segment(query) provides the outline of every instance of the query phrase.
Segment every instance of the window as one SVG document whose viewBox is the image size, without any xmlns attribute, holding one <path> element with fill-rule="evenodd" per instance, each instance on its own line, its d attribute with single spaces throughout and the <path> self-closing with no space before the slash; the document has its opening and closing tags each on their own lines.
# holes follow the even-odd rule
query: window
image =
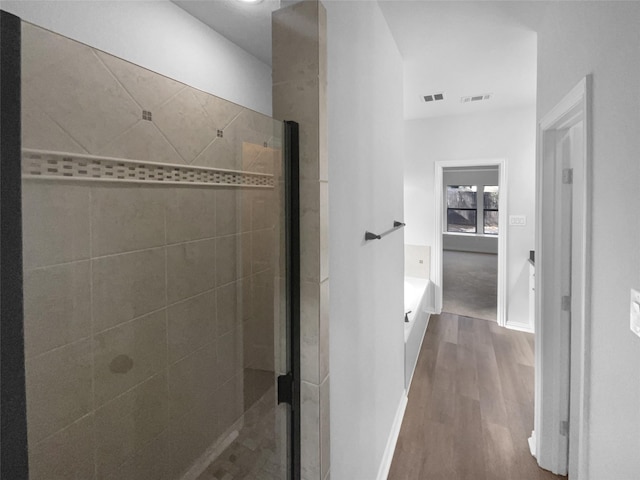
<svg viewBox="0 0 640 480">
<path fill-rule="evenodd" d="M 477 186 L 447 186 L 447 232 L 477 233 Z"/>
<path fill-rule="evenodd" d="M 499 186 L 457 185 L 447 185 L 447 232 L 478 234 L 478 222 L 482 229 L 482 233 L 486 235 L 499 235 L 498 222 Z M 482 197 L 478 198 L 479 187 L 482 193 Z"/>
<path fill-rule="evenodd" d="M 483 230 L 484 234 L 494 235 L 498 234 L 498 204 L 499 186 L 484 186 L 483 197 Z"/>
</svg>

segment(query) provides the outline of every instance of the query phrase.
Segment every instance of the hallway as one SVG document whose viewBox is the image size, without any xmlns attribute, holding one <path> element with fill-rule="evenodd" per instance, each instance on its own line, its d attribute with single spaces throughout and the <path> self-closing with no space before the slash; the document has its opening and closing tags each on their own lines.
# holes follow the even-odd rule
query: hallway
<svg viewBox="0 0 640 480">
<path fill-rule="evenodd" d="M 534 458 L 530 455 L 527 442 L 533 426 L 534 374 L 533 335 L 501 328 L 492 322 L 446 313 L 431 316 L 418 361 L 401 430 L 388 479 L 393 480 L 484 480 L 531 480 L 561 478 L 538 468 Z"/>
</svg>

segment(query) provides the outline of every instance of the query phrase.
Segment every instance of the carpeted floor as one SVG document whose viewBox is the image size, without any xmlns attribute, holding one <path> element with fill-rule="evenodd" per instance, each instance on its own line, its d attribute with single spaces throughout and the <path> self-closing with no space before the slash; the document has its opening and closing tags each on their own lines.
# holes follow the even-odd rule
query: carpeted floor
<svg viewBox="0 0 640 480">
<path fill-rule="evenodd" d="M 497 255 L 491 254 L 451 251 L 443 251 L 443 311 L 464 316 L 495 321 L 497 320 Z"/>
</svg>

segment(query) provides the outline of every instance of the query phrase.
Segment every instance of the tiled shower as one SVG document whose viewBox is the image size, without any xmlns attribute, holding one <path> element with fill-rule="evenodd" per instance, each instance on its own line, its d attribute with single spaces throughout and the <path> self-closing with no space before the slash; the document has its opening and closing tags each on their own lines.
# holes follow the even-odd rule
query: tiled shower
<svg viewBox="0 0 640 480">
<path fill-rule="evenodd" d="M 274 376 L 285 367 L 285 325 L 281 297 L 283 273 L 283 187 L 281 150 L 282 124 L 262 115 L 45 30 L 22 23 L 23 236 L 26 381 L 30 479 L 59 479 L 168 480 L 194 478 L 213 480 L 283 478 L 286 465 L 285 426 L 275 402 Z"/>
</svg>

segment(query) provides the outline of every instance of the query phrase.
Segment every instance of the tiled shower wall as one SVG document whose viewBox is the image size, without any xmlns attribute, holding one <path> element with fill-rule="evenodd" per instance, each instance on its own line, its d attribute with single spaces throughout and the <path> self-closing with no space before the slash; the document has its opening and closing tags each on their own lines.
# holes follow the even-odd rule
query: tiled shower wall
<svg viewBox="0 0 640 480">
<path fill-rule="evenodd" d="M 301 479 L 306 480 L 328 480 L 330 476 L 330 404 L 329 325 L 329 269 L 328 228 L 329 192 L 327 137 L 327 61 L 326 10 L 319 0 L 302 0 L 274 12 L 272 17 L 273 75 L 273 117 L 280 119 L 295 119 L 300 125 L 300 205 L 301 301 L 300 336 L 301 364 Z"/>
<path fill-rule="evenodd" d="M 274 280 L 278 263 L 279 181 L 274 189 L 140 185 L 24 180 L 23 189 L 27 403 L 31 479 L 177 479 L 242 417 L 243 413 L 272 387 L 274 380 Z M 23 24 L 23 147 L 169 163 L 280 174 L 280 126 L 271 119 L 32 25 Z"/>
</svg>

